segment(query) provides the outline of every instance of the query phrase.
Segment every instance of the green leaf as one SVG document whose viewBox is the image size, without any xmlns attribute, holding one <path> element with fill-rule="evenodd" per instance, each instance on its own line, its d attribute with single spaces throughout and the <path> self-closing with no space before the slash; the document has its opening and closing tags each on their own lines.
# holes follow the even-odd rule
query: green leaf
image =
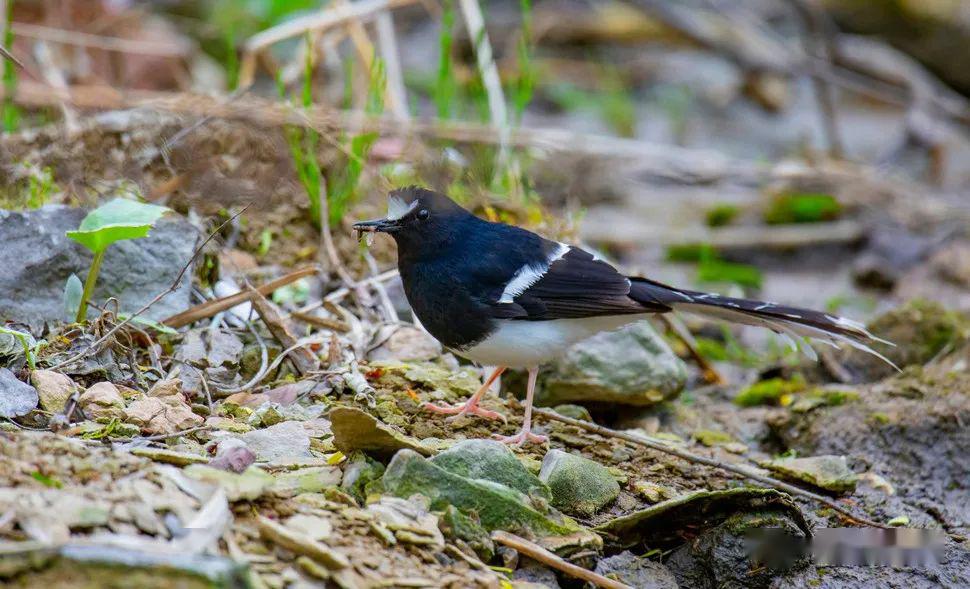
<svg viewBox="0 0 970 589">
<path fill-rule="evenodd" d="M 160 217 L 171 209 L 164 207 L 142 203 L 122 198 L 116 198 L 92 211 L 84 218 L 77 231 L 67 231 L 66 236 L 94 252 L 104 251 L 109 245 L 118 241 L 145 237 Z"/>
<path fill-rule="evenodd" d="M 69 317 L 75 317 L 77 313 L 82 297 L 83 291 L 83 284 L 77 275 L 72 273 L 70 277 L 66 281 L 63 294 L 63 303 L 66 315 Z"/>
</svg>

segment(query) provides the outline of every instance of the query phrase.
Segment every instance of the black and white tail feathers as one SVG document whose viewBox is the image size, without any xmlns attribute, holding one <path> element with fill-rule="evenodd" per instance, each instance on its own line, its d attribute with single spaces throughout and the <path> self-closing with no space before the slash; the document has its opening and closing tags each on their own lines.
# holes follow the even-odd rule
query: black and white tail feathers
<svg viewBox="0 0 970 589">
<path fill-rule="evenodd" d="M 679 289 L 646 279 L 631 277 L 630 297 L 644 304 L 659 304 L 668 306 L 673 309 L 715 318 L 731 322 L 768 328 L 787 339 L 792 347 L 801 350 L 813 360 L 817 359 L 815 352 L 802 338 L 808 338 L 837 347 L 842 343 L 873 355 L 899 370 L 890 360 L 866 344 L 874 342 L 892 345 L 892 343 L 873 336 L 860 322 L 822 312 L 761 301 L 728 297 L 715 294 Z"/>
</svg>

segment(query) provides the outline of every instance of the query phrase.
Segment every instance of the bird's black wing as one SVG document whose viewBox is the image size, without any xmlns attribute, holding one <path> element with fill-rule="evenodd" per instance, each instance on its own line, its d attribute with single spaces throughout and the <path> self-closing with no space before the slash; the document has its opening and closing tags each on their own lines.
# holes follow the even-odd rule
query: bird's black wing
<svg viewBox="0 0 970 589">
<path fill-rule="evenodd" d="M 489 301 L 494 317 L 505 319 L 534 320 L 547 320 L 670 311 L 669 307 L 659 302 L 633 300 L 630 296 L 631 281 L 611 265 L 576 247 L 568 247 L 567 251 L 549 264 L 546 269 L 534 269 L 536 280 L 512 296 Z"/>
</svg>

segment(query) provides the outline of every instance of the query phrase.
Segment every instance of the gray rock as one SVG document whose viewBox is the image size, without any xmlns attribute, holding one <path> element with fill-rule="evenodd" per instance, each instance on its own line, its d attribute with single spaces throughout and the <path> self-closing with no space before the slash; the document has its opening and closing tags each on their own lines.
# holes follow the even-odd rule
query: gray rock
<svg viewBox="0 0 970 589">
<path fill-rule="evenodd" d="M 430 459 L 432 463 L 455 474 L 469 478 L 489 480 L 519 491 L 526 495 L 542 497 L 547 500 L 551 499 L 551 494 L 547 485 L 532 473 L 516 458 L 507 445 L 494 440 L 480 439 L 463 440 Z"/>
<path fill-rule="evenodd" d="M 258 460 L 267 461 L 305 457 L 310 457 L 310 438 L 301 423 L 293 421 L 287 421 L 266 428 L 255 430 L 244 434 L 240 437 L 255 454 Z"/>
<path fill-rule="evenodd" d="M 530 558 L 522 557 L 519 566 L 513 573 L 512 579 L 517 588 L 526 583 L 536 588 L 541 587 L 548 589 L 560 589 L 560 585 L 558 582 L 555 572 L 551 569 Z"/>
<path fill-rule="evenodd" d="M 602 559 L 596 564 L 595 572 L 605 576 L 613 576 L 622 583 L 638 589 L 678 589 L 678 584 L 675 578 L 668 568 L 659 562 L 639 557 L 628 551 L 624 551 L 617 555 Z"/>
<path fill-rule="evenodd" d="M 12 319 L 37 327 L 48 321 L 73 319 L 66 316 L 63 301 L 63 291 L 66 280 L 74 272 L 83 282 L 92 259 L 90 252 L 65 236 L 65 232 L 76 229 L 86 214 L 85 210 L 61 206 L 46 206 L 40 209 L 24 212 L 0 211 L 0 269 L 0 319 Z M 197 241 L 197 231 L 183 218 L 171 214 L 161 219 L 146 238 L 115 243 L 109 247 L 104 259 L 94 298 L 99 303 L 112 296 L 119 300 L 122 312 L 133 312 L 169 287 L 183 265 L 190 259 Z M 159 320 L 186 309 L 190 303 L 191 281 L 185 279 L 178 289 L 157 303 L 144 314 L 147 318 Z M 192 276 L 191 268 L 185 276 Z"/>
<path fill-rule="evenodd" d="M 573 346 L 544 372 L 537 398 L 542 405 L 554 405 L 576 401 L 596 401 L 645 406 L 652 405 L 676 396 L 685 385 L 687 373 L 685 365 L 669 348 L 660 335 L 644 320 L 615 331 L 598 334 Z"/>
<path fill-rule="evenodd" d="M 566 513 L 583 517 L 590 517 L 617 498 L 620 490 L 619 485 L 606 467 L 589 459 L 559 450 L 551 450 L 544 457 L 539 475 L 539 479 L 548 484 L 552 492 L 552 502 L 554 506 Z"/>
<path fill-rule="evenodd" d="M 22 382 L 8 369 L 0 367 L 0 416 L 10 418 L 25 415 L 37 406 L 39 399 L 38 392 L 34 387 Z"/>
</svg>

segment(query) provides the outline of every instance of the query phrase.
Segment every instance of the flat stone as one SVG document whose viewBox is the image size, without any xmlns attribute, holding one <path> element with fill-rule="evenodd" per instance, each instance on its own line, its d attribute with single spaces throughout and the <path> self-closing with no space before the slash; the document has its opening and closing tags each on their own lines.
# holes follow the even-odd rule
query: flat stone
<svg viewBox="0 0 970 589">
<path fill-rule="evenodd" d="M 567 513 L 583 517 L 590 517 L 617 498 L 620 490 L 619 484 L 605 466 L 581 456 L 555 449 L 548 452 L 544 458 L 538 478 L 549 485 L 552 495 L 552 504 Z"/>
<path fill-rule="evenodd" d="M 78 388 L 72 379 L 65 375 L 51 370 L 33 370 L 30 376 L 31 382 L 36 389 L 39 397 L 39 403 L 42 408 L 52 413 L 58 414 L 64 412 L 68 401 Z"/>
<path fill-rule="evenodd" d="M 432 463 L 453 473 L 468 478 L 489 480 L 516 490 L 528 496 L 538 496 L 550 501 L 553 497 L 547 485 L 532 473 L 516 458 L 507 445 L 495 440 L 473 439 L 459 442 L 447 450 L 429 459 Z"/>
<path fill-rule="evenodd" d="M 854 490 L 858 481 L 858 477 L 848 466 L 846 456 L 824 455 L 799 458 L 781 458 L 762 462 L 761 465 L 787 478 L 801 481 L 826 490 L 838 493 L 848 492 Z"/>
<path fill-rule="evenodd" d="M 65 232 L 76 229 L 87 212 L 83 209 L 52 205 L 25 212 L 0 211 L 0 268 L 5 269 L 0 274 L 0 321 L 11 318 L 37 328 L 50 321 L 71 320 L 64 308 L 63 295 L 65 282 L 72 273 L 84 280 L 93 257 L 87 249 L 66 237 Z M 159 221 L 146 238 L 117 242 L 107 249 L 93 298 L 98 303 L 112 296 L 119 301 L 121 313 L 133 313 L 170 286 L 181 269 L 192 257 L 198 239 L 196 230 L 186 219 L 169 213 Z M 160 320 L 190 307 L 191 280 L 183 280 L 176 290 L 144 312 L 146 318 Z M 193 275 L 190 267 L 185 276 Z"/>
<path fill-rule="evenodd" d="M 117 388 L 113 383 L 105 381 L 94 384 L 83 392 L 78 399 L 78 405 L 87 417 L 95 421 L 109 421 L 114 418 L 123 418 L 125 406 L 124 400 Z"/>
<path fill-rule="evenodd" d="M 615 331 L 600 333 L 574 345 L 542 372 L 536 398 L 543 405 L 555 405 L 577 401 L 618 403 L 630 405 L 649 406 L 675 397 L 685 385 L 687 373 L 685 364 L 672 352 L 663 339 L 646 321 L 640 321 Z"/>
<path fill-rule="evenodd" d="M 241 473 L 234 473 L 200 464 L 192 464 L 184 468 L 185 474 L 192 478 L 221 486 L 225 490 L 227 498 L 231 501 L 255 500 L 268 491 L 275 483 L 275 478 L 258 467 L 252 466 Z"/>
<path fill-rule="evenodd" d="M 303 457 L 310 457 L 310 438 L 301 423 L 293 421 L 285 421 L 266 428 L 254 430 L 241 435 L 241 438 L 255 454 L 258 461 L 272 461 Z"/>
<path fill-rule="evenodd" d="M 284 526 L 315 541 L 320 541 L 325 540 L 331 535 L 333 527 L 331 521 L 327 518 L 314 515 L 302 514 L 299 513 L 290 517 L 284 522 Z"/>
<path fill-rule="evenodd" d="M 281 496 L 291 496 L 303 493 L 318 493 L 329 487 L 335 487 L 340 483 L 342 475 L 340 468 L 335 466 L 313 466 L 315 467 L 302 468 L 281 473 L 275 475 L 275 481 L 272 487 L 274 494 Z"/>
<path fill-rule="evenodd" d="M 400 449 L 409 449 L 427 456 L 432 454 L 431 450 L 424 446 L 417 440 L 383 423 L 365 411 L 350 407 L 335 407 L 329 415 L 336 448 L 348 455 L 357 449 L 381 458 L 390 456 Z"/>
<path fill-rule="evenodd" d="M 131 454 L 153 460 L 153 461 L 183 466 L 191 464 L 201 464 L 210 461 L 207 457 L 196 454 L 181 452 L 165 449 L 149 447 L 137 447 L 131 449 Z"/>
<path fill-rule="evenodd" d="M 32 386 L 20 381 L 8 368 L 0 368 L 0 416 L 9 418 L 21 416 L 27 414 L 37 406 L 39 399 L 38 391 Z"/>
</svg>

